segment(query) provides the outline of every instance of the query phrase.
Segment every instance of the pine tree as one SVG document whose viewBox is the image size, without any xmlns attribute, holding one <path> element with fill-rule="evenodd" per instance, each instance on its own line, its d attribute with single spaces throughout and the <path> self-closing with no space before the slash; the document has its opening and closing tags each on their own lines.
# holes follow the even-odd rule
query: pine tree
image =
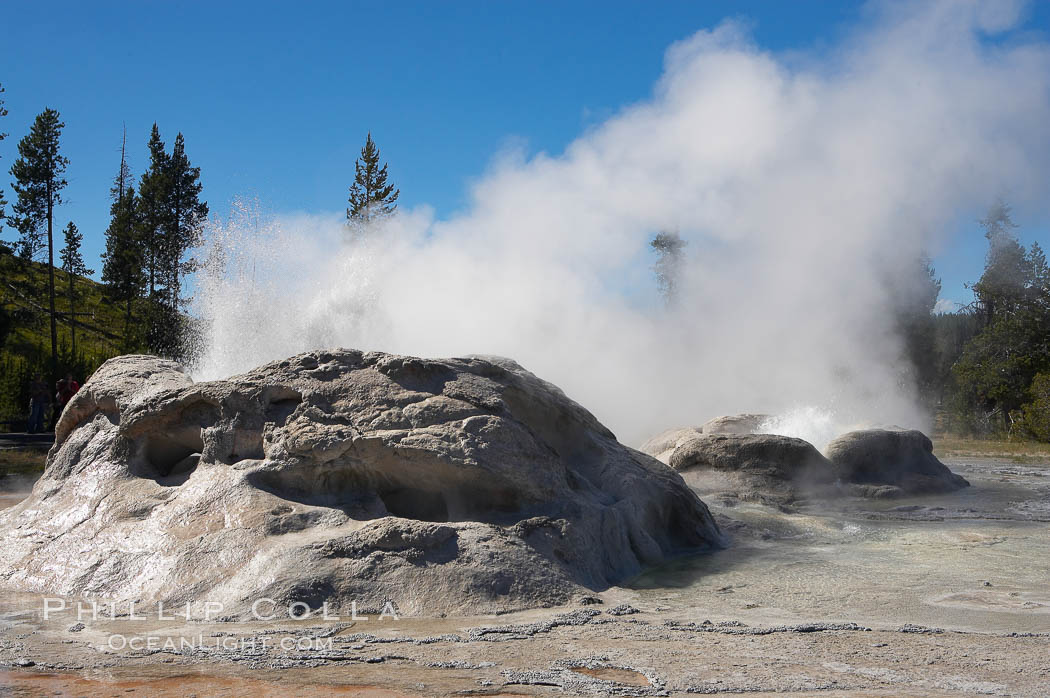
<svg viewBox="0 0 1050 698">
<path fill-rule="evenodd" d="M 158 126 L 154 123 L 148 145 L 150 156 L 150 167 L 141 177 L 138 195 L 138 209 L 137 214 L 143 250 L 144 273 L 148 281 L 148 299 L 152 302 L 156 300 L 158 283 L 162 282 L 164 237 L 170 188 L 168 180 L 168 156 L 165 151 L 165 145 L 160 137 Z"/>
<path fill-rule="evenodd" d="M 0 347 L 2 347 L 10 330 L 11 324 L 11 317 L 4 305 L 0 305 Z M 3 189 L 0 189 L 0 232 L 3 232 L 3 225 L 6 218 L 6 206 L 7 202 L 5 198 Z M 4 101 L 2 96 L 5 90 L 0 84 L 0 117 L 8 116 L 8 112 L 4 106 Z M 6 246 L 2 240 L 0 240 L 0 254 L 6 253 Z M 7 133 L 0 131 L 0 143 L 7 138 Z M 0 280 L 3 284 L 7 283 L 6 273 Z"/>
<path fill-rule="evenodd" d="M 361 150 L 361 157 L 355 161 L 355 181 L 349 189 L 349 207 L 346 212 L 348 222 L 353 225 L 364 225 L 375 219 L 391 215 L 396 209 L 396 202 L 401 191 L 388 182 L 387 163 L 379 167 L 380 153 L 369 132 L 364 146 Z"/>
<path fill-rule="evenodd" d="M 960 406 L 982 411 L 990 423 L 997 417 L 1006 431 L 1015 428 L 1037 374 L 1050 371 L 1050 274 L 1042 248 L 1036 243 L 1028 252 L 1017 240 L 1008 207 L 1000 201 L 982 222 L 990 244 L 985 270 L 979 282 L 973 285 L 977 308 L 983 319 L 981 330 L 967 345 L 952 370 Z"/>
<path fill-rule="evenodd" d="M 990 210 L 985 218 L 980 221 L 989 244 L 984 272 L 978 282 L 973 285 L 977 306 L 984 318 L 985 324 L 991 324 L 999 317 L 1015 308 L 1025 294 L 1024 289 L 1029 270 L 1024 249 L 1017 240 L 1015 233 L 1016 226 L 1010 217 L 1010 207 L 1000 200 Z"/>
<path fill-rule="evenodd" d="M 178 316 L 171 311 L 170 296 L 172 289 L 164 283 L 169 280 L 169 260 L 171 253 L 168 237 L 171 226 L 171 203 L 170 158 L 160 137 L 158 126 L 154 123 L 148 145 L 150 156 L 150 167 L 141 177 L 138 196 L 138 217 L 143 250 L 144 274 L 148 282 L 145 321 L 145 343 L 150 352 L 171 357 L 175 354 L 175 339 L 178 333 Z"/>
<path fill-rule="evenodd" d="M 653 268 L 657 278 L 658 288 L 667 305 L 671 306 L 675 303 L 681 271 L 683 251 L 687 243 L 677 232 L 661 232 L 652 239 L 649 245 L 657 252 L 658 258 Z"/>
<path fill-rule="evenodd" d="M 22 261 L 27 262 L 35 261 L 46 247 L 44 230 L 31 224 L 28 219 L 14 218 L 15 227 L 19 232 L 19 238 L 15 243 L 16 254 Z"/>
<path fill-rule="evenodd" d="M 31 233 L 38 233 L 46 223 L 47 235 L 49 286 L 49 302 L 51 341 L 51 369 L 53 377 L 57 372 L 57 337 L 54 276 L 54 242 L 53 229 L 54 207 L 62 202 L 60 192 L 68 183 L 62 178 L 69 160 L 59 153 L 61 131 L 64 126 L 57 111 L 49 108 L 37 116 L 29 134 L 20 141 L 18 148 L 20 156 L 9 171 L 16 178 L 13 187 L 18 197 L 13 209 L 18 228 L 24 239 L 31 240 Z"/>
<path fill-rule="evenodd" d="M 199 245 L 201 240 L 201 229 L 208 215 L 208 204 L 199 200 L 202 189 L 199 167 L 192 167 L 185 152 L 184 138 L 180 131 L 176 137 L 168 163 L 169 203 L 165 240 L 164 259 L 167 274 L 166 283 L 170 308 L 176 314 L 181 304 L 181 282 L 184 275 L 194 270 L 193 260 L 184 260 L 190 249 Z"/>
<path fill-rule="evenodd" d="M 120 166 L 111 191 L 111 222 L 106 231 L 106 247 L 103 257 L 102 280 L 108 285 L 110 294 L 113 299 L 123 303 L 125 308 L 124 351 L 132 351 L 138 345 L 131 336 L 133 304 L 142 295 L 145 285 L 143 248 L 137 216 L 138 206 L 134 187 L 126 158 L 126 131 L 122 146 Z"/>
<path fill-rule="evenodd" d="M 0 189 L 0 231 L 2 231 L 4 221 L 6 217 L 6 206 L 7 202 L 4 195 L 3 189 Z M 6 91 L 1 84 L 0 87 L 0 117 L 8 116 L 8 112 L 4 106 L 4 101 L 1 95 Z M 7 138 L 7 133 L 0 131 L 0 142 Z"/>
<path fill-rule="evenodd" d="M 64 246 L 60 253 L 62 268 L 67 274 L 68 280 L 69 320 L 71 331 L 71 356 L 73 361 L 77 361 L 76 334 L 75 280 L 77 276 L 87 276 L 95 271 L 86 267 L 81 251 L 83 236 L 71 220 L 64 230 Z"/>
<path fill-rule="evenodd" d="M 900 377 L 903 382 L 913 384 L 924 404 L 932 408 L 937 396 L 937 339 L 933 313 L 941 290 L 941 281 L 937 277 L 930 258 L 924 253 L 898 266 L 889 284 L 893 315 L 897 332 L 902 341 L 902 357 Z"/>
<path fill-rule="evenodd" d="M 151 165 L 140 181 L 137 211 L 143 258 L 144 275 L 148 283 L 146 329 L 146 344 L 152 352 L 169 356 L 178 356 L 181 351 L 180 333 L 183 322 L 180 311 L 184 302 L 181 296 L 182 279 L 194 268 L 193 260 L 186 260 L 187 253 L 199 243 L 202 226 L 208 214 L 207 202 L 200 202 L 200 168 L 191 165 L 185 152 L 184 137 L 180 132 L 175 140 L 171 154 L 166 152 L 157 127 L 154 123 L 149 143 Z"/>
<path fill-rule="evenodd" d="M 1029 286 L 1030 294 L 1036 303 L 1047 303 L 1050 299 L 1050 271 L 1044 251 L 1038 242 L 1033 242 L 1028 255 L 1028 260 L 1031 282 Z M 1050 306 L 1045 309 L 1050 311 Z"/>
</svg>

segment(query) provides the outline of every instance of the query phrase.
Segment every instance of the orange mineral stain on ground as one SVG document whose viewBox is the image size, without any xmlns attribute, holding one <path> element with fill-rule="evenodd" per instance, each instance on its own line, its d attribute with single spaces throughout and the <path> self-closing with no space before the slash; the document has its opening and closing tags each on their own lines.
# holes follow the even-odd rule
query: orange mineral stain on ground
<svg viewBox="0 0 1050 698">
<path fill-rule="evenodd" d="M 246 678 L 210 676 L 195 674 L 154 679 L 116 680 L 112 681 L 89 679 L 73 674 L 50 674 L 10 671 L 0 671 L 0 694 L 7 696 L 73 696 L 91 698 L 139 695 L 162 698 L 180 698 L 194 694 L 200 696 L 238 698 L 246 696 L 253 698 L 284 698 L 291 695 L 307 698 L 330 696 L 351 696 L 365 698 L 401 698 L 410 695 L 373 686 L 355 685 L 331 685 L 270 682 Z"/>
</svg>

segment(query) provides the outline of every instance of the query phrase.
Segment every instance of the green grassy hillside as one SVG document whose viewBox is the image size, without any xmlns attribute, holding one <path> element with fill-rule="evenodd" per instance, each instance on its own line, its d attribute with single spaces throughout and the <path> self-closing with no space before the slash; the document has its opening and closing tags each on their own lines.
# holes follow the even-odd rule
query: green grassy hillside
<svg viewBox="0 0 1050 698">
<path fill-rule="evenodd" d="M 20 430 L 25 426 L 16 422 L 25 419 L 28 411 L 28 381 L 37 370 L 47 379 L 50 372 L 50 329 L 48 311 L 48 277 L 46 264 L 21 261 L 0 245 L 0 423 L 0 430 Z M 59 350 L 58 355 L 58 376 L 50 376 L 50 384 L 70 370 L 81 384 L 104 360 L 123 352 L 124 319 L 122 309 L 108 299 L 103 285 L 82 277 L 75 278 L 76 304 L 76 356 L 72 351 L 71 321 L 68 292 L 70 279 L 65 272 L 56 269 L 55 276 Z"/>
</svg>

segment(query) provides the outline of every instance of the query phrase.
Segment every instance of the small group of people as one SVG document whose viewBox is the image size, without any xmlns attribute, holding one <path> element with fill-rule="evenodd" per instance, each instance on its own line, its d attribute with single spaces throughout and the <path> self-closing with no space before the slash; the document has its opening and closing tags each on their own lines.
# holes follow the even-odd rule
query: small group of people
<svg viewBox="0 0 1050 698">
<path fill-rule="evenodd" d="M 30 410 L 27 431 L 31 433 L 38 433 L 43 431 L 48 406 L 52 404 L 52 397 L 49 389 L 41 374 L 37 372 L 30 383 Z M 80 384 L 76 381 L 71 373 L 67 373 L 65 377 L 56 382 L 56 389 L 54 395 L 54 406 L 51 416 L 49 429 L 53 430 L 64 408 L 80 388 Z"/>
</svg>

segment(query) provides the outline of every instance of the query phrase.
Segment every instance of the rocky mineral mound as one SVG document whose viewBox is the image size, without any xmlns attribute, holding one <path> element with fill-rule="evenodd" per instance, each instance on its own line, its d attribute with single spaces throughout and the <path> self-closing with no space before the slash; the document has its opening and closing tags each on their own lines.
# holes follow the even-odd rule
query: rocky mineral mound
<svg viewBox="0 0 1050 698">
<path fill-rule="evenodd" d="M 105 363 L 68 406 L 60 419 L 46 471 L 28 499 L 1 514 L 0 586 L 27 591 L 120 600 L 223 603 L 230 616 L 246 616 L 252 601 L 263 597 L 285 604 L 379 607 L 390 600 L 404 614 L 488 612 L 562 603 L 583 589 L 603 589 L 673 555 L 721 544 L 721 535 L 707 509 L 677 473 L 648 456 L 621 445 L 590 413 L 509 359 L 490 358 L 434 360 L 343 350 L 302 354 L 226 380 L 195 384 L 176 363 L 146 356 L 124 356 Z"/>
<path fill-rule="evenodd" d="M 760 414 L 742 413 L 744 414 L 721 416 L 710 420 L 700 427 L 701 432 L 706 435 L 742 435 L 759 433 L 762 423 L 770 418 L 770 415 Z"/>
<path fill-rule="evenodd" d="M 829 444 L 826 451 L 829 460 L 842 471 L 844 480 L 855 484 L 854 493 L 864 496 L 891 497 L 909 493 L 929 493 L 946 492 L 969 486 L 968 481 L 953 472 L 935 457 L 931 440 L 920 431 L 894 428 L 853 431 L 838 437 Z"/>
<path fill-rule="evenodd" d="M 722 416 L 712 419 L 700 426 L 671 429 L 654 436 L 641 445 L 640 450 L 656 458 L 664 463 L 669 463 L 671 456 L 676 449 L 693 438 L 704 435 L 737 434 L 749 434 L 758 433 L 761 423 L 769 418 L 767 414 L 745 414 Z"/>
<path fill-rule="evenodd" d="M 678 448 L 691 439 L 702 436 L 702 428 L 685 427 L 665 431 L 649 439 L 640 446 L 639 450 L 657 459 L 663 463 L 668 464 L 672 455 Z"/>
<path fill-rule="evenodd" d="M 834 486 L 839 476 L 838 469 L 807 442 L 796 438 L 766 434 L 696 436 L 676 448 L 670 458 L 671 467 L 686 474 L 687 482 L 701 490 L 722 492 L 736 498 L 776 505 L 787 504 Z"/>
<path fill-rule="evenodd" d="M 766 416 L 746 414 L 716 418 L 701 427 L 670 430 L 647 441 L 640 449 L 684 473 L 688 483 L 701 492 L 776 505 L 788 504 L 800 499 L 849 495 L 871 498 L 887 498 L 910 494 L 945 492 L 968 486 L 966 479 L 953 473 L 933 455 L 932 442 L 922 432 L 894 427 L 859 430 L 840 436 L 829 444 L 826 458 L 812 445 L 801 439 L 749 432 L 759 428 Z"/>
</svg>

